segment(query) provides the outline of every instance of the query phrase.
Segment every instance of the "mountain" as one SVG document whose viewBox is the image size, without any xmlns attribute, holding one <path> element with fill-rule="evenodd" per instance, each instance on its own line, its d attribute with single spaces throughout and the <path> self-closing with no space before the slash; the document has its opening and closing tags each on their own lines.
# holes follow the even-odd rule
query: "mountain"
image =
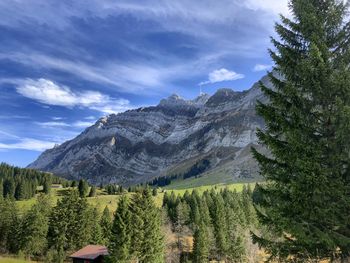
<svg viewBox="0 0 350 263">
<path fill-rule="evenodd" d="M 263 121 L 255 113 L 255 101 L 264 99 L 257 83 L 250 89 L 242 92 L 237 92 L 230 89 L 220 89 L 213 95 L 202 94 L 194 100 L 186 100 L 175 94 L 161 101 L 157 106 L 145 107 L 127 111 L 123 113 L 110 115 L 102 118 L 75 138 L 51 149 L 45 151 L 29 167 L 54 173 L 70 179 L 84 178 L 93 183 L 117 183 L 125 186 L 149 181 L 155 177 L 185 172 L 201 160 L 208 160 L 211 166 L 204 172 L 214 177 L 220 171 L 233 180 L 257 177 L 257 166 L 250 153 L 250 146 L 256 145 L 257 139 L 255 134 L 256 128 L 263 127 Z M 267 76 L 262 79 L 265 84 L 270 85 Z"/>
</svg>

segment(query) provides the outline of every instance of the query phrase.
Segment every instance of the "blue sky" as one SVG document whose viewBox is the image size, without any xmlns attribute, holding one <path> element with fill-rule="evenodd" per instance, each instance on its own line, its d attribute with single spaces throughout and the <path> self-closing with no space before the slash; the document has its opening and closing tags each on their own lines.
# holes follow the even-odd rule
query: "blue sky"
<svg viewBox="0 0 350 263">
<path fill-rule="evenodd" d="M 219 88 L 231 88 L 235 90 L 243 90 L 251 87 L 272 65 L 266 49 L 270 46 L 269 37 L 274 34 L 273 27 L 280 13 L 287 14 L 287 0 L 184 0 L 170 1 L 146 0 L 142 1 L 132 0 L 1 0 L 0 8 L 0 160 L 23 167 L 34 160 L 44 150 L 74 137 L 102 116 L 138 107 L 157 104 L 160 99 L 175 93 L 189 99 L 197 96 L 201 87 L 204 92 L 211 94 Z"/>
</svg>

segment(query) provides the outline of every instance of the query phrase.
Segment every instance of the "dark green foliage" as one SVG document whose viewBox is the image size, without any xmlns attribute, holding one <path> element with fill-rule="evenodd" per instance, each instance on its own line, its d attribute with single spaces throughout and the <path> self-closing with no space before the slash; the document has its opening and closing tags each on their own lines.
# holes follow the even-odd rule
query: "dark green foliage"
<svg viewBox="0 0 350 263">
<path fill-rule="evenodd" d="M 195 231 L 194 236 L 193 258 L 193 263 L 204 263 L 209 262 L 209 243 L 208 230 L 206 225 L 202 222 L 201 222 Z"/>
<path fill-rule="evenodd" d="M 260 166 L 261 173 L 268 183 L 258 186 L 259 198 L 257 204 L 259 219 L 261 223 L 269 229 L 274 238 L 254 235 L 255 240 L 274 258 L 284 261 L 288 258 L 298 262 L 327 258 L 348 257 L 350 253 L 350 233 L 349 229 L 350 207 L 350 168 L 349 164 L 350 140 L 350 50 L 349 46 L 350 26 L 347 15 L 348 7 L 343 1 L 331 0 L 290 0 L 291 19 L 281 16 L 282 23 L 275 26 L 280 40 L 271 39 L 277 51 L 271 51 L 271 56 L 276 65 L 273 73 L 269 75 L 275 89 L 270 89 L 262 85 L 261 89 L 269 100 L 267 104 L 257 103 L 257 113 L 265 119 L 266 131 L 258 130 L 259 141 L 268 148 L 272 155 L 264 155 L 253 149 L 253 153 Z"/>
<path fill-rule="evenodd" d="M 49 194 L 51 189 L 51 183 L 50 179 L 46 179 L 45 181 L 44 179 L 43 187 L 43 191 L 45 194 Z"/>
<path fill-rule="evenodd" d="M 89 186 L 87 182 L 83 179 L 82 178 L 79 182 L 78 188 L 80 197 L 86 197 L 89 191 Z"/>
<path fill-rule="evenodd" d="M 89 220 L 87 223 L 87 229 L 89 229 L 91 233 L 90 237 L 89 244 L 93 244 L 98 245 L 102 244 L 104 241 L 102 230 L 102 226 L 100 224 L 100 216 L 97 208 L 96 207 L 94 208 L 90 208 L 89 214 L 88 216 Z"/>
<path fill-rule="evenodd" d="M 120 186 L 113 184 L 109 184 L 104 187 L 106 191 L 109 195 L 114 195 L 121 194 L 125 191 L 124 190 L 122 186 Z"/>
<path fill-rule="evenodd" d="M 96 195 L 96 187 L 95 186 L 91 186 L 89 194 L 89 197 L 95 197 Z"/>
<path fill-rule="evenodd" d="M 19 237 L 18 232 L 20 224 L 18 213 L 15 202 L 8 198 L 0 199 L 0 250 L 3 254 L 5 252 L 9 252 L 16 253 L 18 250 L 18 245 Z"/>
<path fill-rule="evenodd" d="M 129 205 L 129 199 L 125 195 L 119 200 L 117 211 L 116 209 L 114 220 L 112 225 L 108 247 L 110 255 L 110 262 L 126 262 L 130 261 L 132 255 L 131 242 L 132 229 L 131 220 L 131 215 Z"/>
<path fill-rule="evenodd" d="M 21 200 L 33 198 L 36 193 L 37 186 L 42 185 L 46 194 L 50 189 L 47 183 L 50 184 L 53 182 L 59 184 L 63 184 L 69 181 L 58 177 L 51 174 L 38 171 L 32 169 L 28 169 L 20 168 L 1 163 L 0 166 L 0 195 L 4 197 L 14 198 L 17 200 Z"/>
<path fill-rule="evenodd" d="M 3 181 L 4 180 L 0 179 L 0 199 L 2 199 L 4 195 L 3 192 Z"/>
<path fill-rule="evenodd" d="M 225 256 L 228 249 L 229 244 L 228 239 L 228 227 L 226 219 L 225 208 L 224 200 L 223 199 L 221 195 L 222 194 L 216 194 L 213 198 L 214 205 L 212 215 L 213 215 L 212 219 L 214 228 L 214 234 L 217 254 L 219 259 L 221 259 Z M 235 222 L 231 222 L 232 225 Z"/>
<path fill-rule="evenodd" d="M 195 262 L 207 262 L 210 254 L 210 258 L 218 261 L 239 262 L 245 262 L 247 258 L 246 253 L 247 234 L 249 228 L 254 227 L 255 217 L 255 212 L 252 205 L 251 193 L 248 187 L 241 193 L 232 192 L 226 189 L 218 193 L 214 189 L 210 191 L 205 191 L 202 196 L 195 189 L 191 194 L 187 191 L 182 197 L 172 194 L 164 193 L 163 206 L 166 210 L 170 219 L 173 224 L 174 231 L 180 236 L 183 230 L 188 226 L 194 233 L 195 244 L 193 254 Z M 178 241 L 180 251 L 182 246 Z M 245 219 L 246 215 L 252 219 Z"/>
<path fill-rule="evenodd" d="M 155 206 L 152 195 L 150 190 L 146 188 L 136 193 L 130 201 L 125 195 L 119 201 L 111 231 L 111 236 L 109 246 L 110 255 L 109 260 L 111 262 L 130 262 L 131 258 L 140 262 L 145 262 L 159 263 L 164 262 L 164 250 L 163 237 L 161 233 L 161 219 L 159 209 Z"/>
<path fill-rule="evenodd" d="M 163 176 L 155 178 L 152 182 L 148 183 L 149 185 L 163 187 L 170 184 L 171 182 L 172 181 L 180 179 L 185 179 L 198 176 L 210 168 L 210 161 L 206 159 L 204 159 L 197 162 L 187 171 L 181 174 L 175 174 L 168 176 Z"/>
<path fill-rule="evenodd" d="M 57 206 L 53 208 L 50 216 L 50 220 L 48 237 L 49 247 L 58 251 L 70 251 L 79 249 L 88 244 L 91 240 L 92 235 L 90 222 L 92 219 L 91 207 L 87 203 L 86 199 L 82 198 L 79 198 L 79 193 L 75 190 L 74 190 L 57 202 Z"/>
<path fill-rule="evenodd" d="M 20 250 L 24 252 L 28 256 L 42 256 L 46 250 L 47 246 L 47 242 L 46 238 L 48 233 L 49 221 L 50 207 L 51 209 L 50 200 L 45 196 L 39 196 L 36 204 L 34 204 L 30 210 L 26 213 L 23 219 L 20 244 Z"/>
<path fill-rule="evenodd" d="M 14 180 L 11 176 L 10 178 L 5 178 L 4 182 L 3 183 L 3 193 L 4 197 L 10 198 L 14 198 L 15 192 L 15 188 L 16 188 Z"/>
<path fill-rule="evenodd" d="M 106 245 L 107 245 L 111 237 L 111 233 L 112 221 L 110 212 L 107 206 L 106 206 L 102 214 L 100 223 L 102 232 L 102 239 L 103 237 L 102 243 Z"/>
<path fill-rule="evenodd" d="M 164 262 L 164 251 L 163 236 L 161 232 L 161 220 L 160 213 L 159 209 L 155 205 L 152 196 L 151 191 L 147 188 L 140 192 L 136 193 L 133 199 L 131 209 L 132 207 L 132 216 L 134 219 L 132 227 L 133 233 L 132 248 L 135 249 L 134 254 L 139 260 L 141 262 L 152 262 L 157 263 Z"/>
</svg>

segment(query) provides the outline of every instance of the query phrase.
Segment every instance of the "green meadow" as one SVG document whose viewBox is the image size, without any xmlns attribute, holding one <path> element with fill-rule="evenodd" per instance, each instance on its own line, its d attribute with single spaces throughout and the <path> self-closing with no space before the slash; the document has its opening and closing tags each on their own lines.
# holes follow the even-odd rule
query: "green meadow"
<svg viewBox="0 0 350 263">
<path fill-rule="evenodd" d="M 197 186 L 196 187 L 197 183 L 191 183 L 194 181 L 190 179 L 188 180 L 184 180 L 179 182 L 175 182 L 168 186 L 164 188 L 158 190 L 158 194 L 155 198 L 155 202 L 156 202 L 158 206 L 161 206 L 163 197 L 165 191 L 170 192 L 174 191 L 175 194 L 182 195 L 187 191 L 191 192 L 196 189 L 199 193 L 203 193 L 204 191 L 214 189 L 218 191 L 222 189 L 227 188 L 230 190 L 234 190 L 238 192 L 242 191 L 244 185 L 249 185 L 253 188 L 256 183 L 241 183 L 223 184 L 207 185 Z M 120 195 L 108 195 L 104 190 L 98 190 L 96 197 L 87 197 L 88 203 L 97 207 L 101 211 L 107 206 L 110 211 L 115 211 L 117 207 L 118 200 L 120 197 Z M 68 193 L 66 192 L 72 190 L 72 188 L 63 188 L 61 189 L 52 189 L 50 194 L 52 203 L 52 206 L 55 206 L 58 200 Z M 30 199 L 21 201 L 16 201 L 17 206 L 21 214 L 22 213 L 29 210 L 32 205 L 36 202 L 36 197 Z M 132 195 L 132 193 L 127 193 L 127 195 Z M 188 184 L 187 188 L 184 184 Z"/>
</svg>

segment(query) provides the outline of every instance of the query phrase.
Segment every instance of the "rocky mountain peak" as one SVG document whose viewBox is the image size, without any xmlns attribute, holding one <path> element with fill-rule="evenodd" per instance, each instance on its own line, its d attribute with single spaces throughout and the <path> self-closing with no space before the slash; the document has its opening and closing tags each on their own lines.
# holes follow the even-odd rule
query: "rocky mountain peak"
<svg viewBox="0 0 350 263">
<path fill-rule="evenodd" d="M 238 99 L 242 96 L 244 92 L 237 92 L 231 89 L 227 88 L 223 88 L 219 89 L 208 99 L 207 104 L 213 106 L 225 103 L 232 101 L 234 101 Z"/>
<path fill-rule="evenodd" d="M 258 127 L 263 128 L 263 122 L 255 113 L 255 103 L 262 95 L 259 89 L 253 88 L 247 91 L 237 92 L 230 89 L 221 89 L 211 96 L 203 94 L 192 100 L 186 100 L 175 94 L 163 100 L 156 106 L 146 107 L 100 118 L 95 124 L 73 139 L 42 153 L 36 161 L 29 165 L 29 167 L 45 171 L 49 171 L 68 178 L 75 179 L 85 178 L 92 183 L 115 183 L 125 185 L 129 185 L 147 182 L 158 176 L 176 173 L 177 169 L 183 171 L 200 160 L 206 159 L 210 161 L 211 172 L 226 166 L 225 173 L 235 178 L 245 177 L 246 175 L 253 176 L 257 166 L 250 154 L 249 148 L 257 141 L 255 132 Z"/>
<path fill-rule="evenodd" d="M 184 105 L 188 104 L 188 101 L 187 101 L 183 98 L 176 94 L 173 94 L 168 97 L 169 98 L 163 99 L 161 100 L 158 106 L 173 106 Z"/>
<path fill-rule="evenodd" d="M 209 94 L 205 93 L 201 93 L 199 96 L 192 100 L 192 103 L 196 105 L 201 105 L 199 106 L 205 105 L 205 103 L 209 100 L 210 96 Z"/>
</svg>

